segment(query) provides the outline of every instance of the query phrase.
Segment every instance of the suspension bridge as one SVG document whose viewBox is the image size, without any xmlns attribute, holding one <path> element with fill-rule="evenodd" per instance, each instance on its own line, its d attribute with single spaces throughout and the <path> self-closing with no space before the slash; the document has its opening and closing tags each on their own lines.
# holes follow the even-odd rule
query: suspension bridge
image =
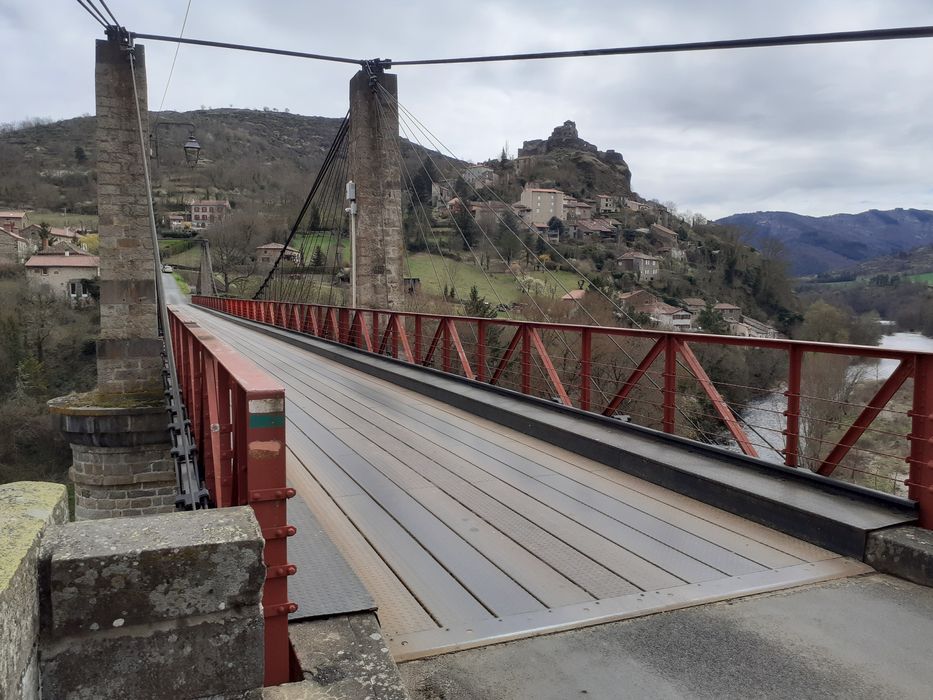
<svg viewBox="0 0 933 700">
<path fill-rule="evenodd" d="M 402 661 L 869 573 L 869 545 L 877 533 L 906 524 L 933 527 L 933 355 L 867 347 L 680 333 L 641 328 L 607 290 L 591 290 L 625 325 L 600 325 L 591 305 L 570 295 L 582 324 L 555 323 L 535 295 L 526 295 L 526 310 L 470 317 L 448 300 L 424 309 L 406 285 L 405 235 L 439 254 L 444 248 L 426 210 L 405 199 L 426 170 L 451 182 L 456 157 L 401 101 L 392 62 L 305 56 L 360 65 L 350 84 L 350 108 L 275 262 L 248 299 L 211 294 L 214 277 L 206 254 L 199 270 L 202 285 L 189 303 L 158 270 L 140 275 L 133 290 L 149 285 L 162 310 L 181 503 L 191 509 L 252 504 L 265 538 L 266 682 L 274 685 L 290 679 L 287 622 L 375 608 L 392 657 Z M 769 356 L 784 372 L 780 386 L 749 387 L 781 401 L 782 444 L 769 441 L 703 366 L 709 349 L 726 347 Z M 137 39 L 181 39 L 131 33 L 107 21 L 109 41 L 99 43 L 99 58 L 113 73 L 111 88 L 131 107 L 122 129 L 143 149 L 127 174 L 137 178 L 145 171 L 145 103 L 139 95 L 145 68 Z M 896 370 L 861 404 L 833 390 L 812 394 L 812 377 L 830 362 L 896 361 Z M 452 234 L 484 275 L 480 246 L 520 283 L 521 273 L 459 198 L 446 204 Z M 531 256 L 527 227 L 496 213 L 496 229 Z M 784 38 L 783 44 L 928 36 L 927 30 L 887 36 Z M 138 239 L 151 235 L 147 256 L 158 250 L 149 187 L 135 194 L 150 215 Z M 120 268 L 102 263 L 102 302 L 115 304 Z M 456 279 L 443 255 L 430 257 L 438 286 L 455 287 Z M 858 441 L 873 432 L 895 438 L 890 453 L 866 447 Z M 126 336 L 120 361 L 153 350 Z M 544 239 L 552 259 L 584 278 L 577 265 Z M 813 406 L 845 403 L 847 411 L 822 419 Z M 570 292 L 563 278 L 545 267 L 540 274 L 563 292 Z M 910 428 L 897 435 L 882 418 L 893 414 Z M 763 447 L 782 455 L 781 465 L 757 459 Z M 814 418 L 834 422 L 830 431 L 807 431 Z M 318 255 L 311 256 L 301 240 L 317 240 Z M 486 57 L 490 60 L 564 57 L 558 56 Z M 506 299 L 491 298 L 492 307 L 510 309 Z M 480 194 L 467 182 L 463 198 Z M 782 44 L 760 40 L 735 47 Z M 894 459 L 907 468 L 881 468 Z"/>
</svg>

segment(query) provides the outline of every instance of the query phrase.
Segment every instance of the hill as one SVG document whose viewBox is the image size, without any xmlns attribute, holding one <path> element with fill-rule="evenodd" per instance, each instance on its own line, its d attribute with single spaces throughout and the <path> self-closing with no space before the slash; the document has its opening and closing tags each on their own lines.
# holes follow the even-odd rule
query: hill
<svg viewBox="0 0 933 700">
<path fill-rule="evenodd" d="M 737 214 L 720 219 L 716 223 L 737 228 L 746 232 L 750 243 L 760 247 L 766 239 L 775 239 L 783 243 L 786 249 L 793 252 L 791 259 L 791 272 L 797 275 L 806 275 L 847 268 L 866 260 L 895 254 L 933 243 L 933 211 L 899 208 L 887 211 L 872 210 L 856 214 L 839 214 L 822 217 L 812 217 L 786 212 L 761 212 Z"/>
<path fill-rule="evenodd" d="M 228 198 L 232 204 L 253 203 L 268 211 L 280 208 L 293 214 L 299 209 L 336 133 L 342 119 L 271 111 L 228 108 L 150 114 L 150 130 L 155 134 L 149 145 L 153 153 L 153 183 L 158 209 L 180 209 L 185 198 Z M 95 116 L 84 116 L 55 122 L 34 121 L 0 127 L 0 208 L 30 208 L 90 214 L 96 213 L 96 185 Z M 186 168 L 182 148 L 190 128 L 170 124 L 186 121 L 194 125 L 194 132 L 202 148 L 197 169 Z M 406 159 L 415 158 L 425 150 L 403 141 L 402 149 Z M 432 152 L 432 158 L 445 162 L 444 157 Z"/>
</svg>

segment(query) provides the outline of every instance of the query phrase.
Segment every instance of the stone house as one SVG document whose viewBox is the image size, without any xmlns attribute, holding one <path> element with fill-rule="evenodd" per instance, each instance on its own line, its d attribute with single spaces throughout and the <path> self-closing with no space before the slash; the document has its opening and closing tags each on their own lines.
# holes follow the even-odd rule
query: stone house
<svg viewBox="0 0 933 700">
<path fill-rule="evenodd" d="M 567 195 L 565 195 L 563 205 L 565 221 L 569 223 L 577 221 L 586 220 L 592 218 L 594 207 L 592 203 L 581 201 Z"/>
<path fill-rule="evenodd" d="M 663 241 L 667 245 L 673 246 L 677 244 L 678 238 L 678 234 L 674 231 L 666 227 L 656 223 L 652 223 L 649 228 L 650 233 L 654 234 Z"/>
<path fill-rule="evenodd" d="M 718 303 L 713 306 L 715 311 L 719 312 L 723 319 L 728 322 L 741 322 L 742 318 L 741 308 L 735 305 L 728 303 Z"/>
<path fill-rule="evenodd" d="M 658 277 L 660 269 L 660 258 L 635 251 L 630 251 L 617 258 L 617 265 L 621 270 L 626 271 L 633 272 L 637 279 L 649 281 L 656 279 Z"/>
<path fill-rule="evenodd" d="M 494 185 L 497 179 L 495 172 L 487 166 L 481 165 L 472 165 L 461 171 L 461 176 L 466 183 L 476 189 Z"/>
<path fill-rule="evenodd" d="M 302 261 L 302 255 L 300 250 L 280 243 L 270 243 L 256 247 L 256 253 L 259 264 L 264 265 L 274 265 L 278 259 L 281 251 L 285 247 L 285 251 L 282 257 L 285 261 L 300 265 Z"/>
<path fill-rule="evenodd" d="M 487 233 L 494 231 L 499 224 L 504 220 L 506 212 L 512 208 L 504 202 L 492 200 L 490 201 L 470 202 L 470 211 L 477 224 L 483 228 Z"/>
<path fill-rule="evenodd" d="M 42 253 L 34 255 L 25 262 L 28 283 L 48 287 L 55 293 L 76 303 L 87 303 L 90 299 L 90 282 L 99 276 L 100 260 L 98 256 L 79 254 L 67 250 L 62 253 Z"/>
<path fill-rule="evenodd" d="M 24 211 L 0 211 L 0 227 L 17 234 L 29 225 L 27 213 Z"/>
<path fill-rule="evenodd" d="M 705 309 L 707 305 L 706 301 L 700 298 L 683 298 L 683 307 L 695 314 L 699 313 Z"/>
<path fill-rule="evenodd" d="M 537 188 L 524 188 L 519 202 L 530 210 L 529 223 L 536 224 L 546 224 L 553 217 L 563 220 L 564 216 L 563 204 L 565 196 L 563 192 L 555 189 Z"/>
<path fill-rule="evenodd" d="M 53 246 L 59 243 L 69 243 L 74 245 L 78 245 L 80 240 L 80 235 L 76 229 L 69 227 L 48 227 L 48 243 Z M 23 229 L 21 233 L 30 243 L 33 251 L 38 251 L 43 247 L 42 240 L 42 228 L 41 224 L 31 224 Z"/>
<path fill-rule="evenodd" d="M 29 241 L 19 234 L 4 228 L 0 228 L 0 263 L 17 264 L 22 264 L 32 250 Z"/>
<path fill-rule="evenodd" d="M 615 238 L 618 234 L 618 223 L 609 219 L 600 218 L 596 219 L 577 221 L 575 227 L 577 237 L 589 236 L 608 239 Z"/>
<path fill-rule="evenodd" d="M 191 223 L 193 228 L 203 229 L 218 221 L 222 221 L 231 208 L 228 200 L 195 200 L 188 205 L 188 211 Z"/>
<path fill-rule="evenodd" d="M 596 196 L 597 209 L 600 214 L 618 212 L 618 197 L 613 195 L 600 194 Z"/>
</svg>

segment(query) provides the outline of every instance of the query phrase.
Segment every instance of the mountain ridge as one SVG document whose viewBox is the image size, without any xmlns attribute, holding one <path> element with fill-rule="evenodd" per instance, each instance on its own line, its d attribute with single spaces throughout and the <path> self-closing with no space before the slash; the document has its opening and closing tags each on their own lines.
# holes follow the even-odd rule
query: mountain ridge
<svg viewBox="0 0 933 700">
<path fill-rule="evenodd" d="M 834 270 L 841 270 L 875 258 L 893 255 L 933 243 L 933 211 L 909 208 L 897 208 L 889 210 L 872 209 L 855 214 L 840 213 L 821 217 L 816 217 L 781 211 L 769 211 L 740 213 L 718 219 L 717 223 L 744 231 L 752 245 L 760 247 L 770 239 L 780 241 L 787 250 L 792 273 L 796 275 L 809 275 Z"/>
</svg>

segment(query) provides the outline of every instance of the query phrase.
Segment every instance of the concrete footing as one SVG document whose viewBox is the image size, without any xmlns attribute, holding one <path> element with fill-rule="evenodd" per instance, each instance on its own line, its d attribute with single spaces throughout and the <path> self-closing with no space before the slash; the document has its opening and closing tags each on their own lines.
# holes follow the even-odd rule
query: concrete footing
<svg viewBox="0 0 933 700">
<path fill-rule="evenodd" d="M 874 532 L 869 535 L 865 561 L 878 571 L 894 575 L 921 585 L 933 587 L 933 531 L 907 526 Z"/>
</svg>

